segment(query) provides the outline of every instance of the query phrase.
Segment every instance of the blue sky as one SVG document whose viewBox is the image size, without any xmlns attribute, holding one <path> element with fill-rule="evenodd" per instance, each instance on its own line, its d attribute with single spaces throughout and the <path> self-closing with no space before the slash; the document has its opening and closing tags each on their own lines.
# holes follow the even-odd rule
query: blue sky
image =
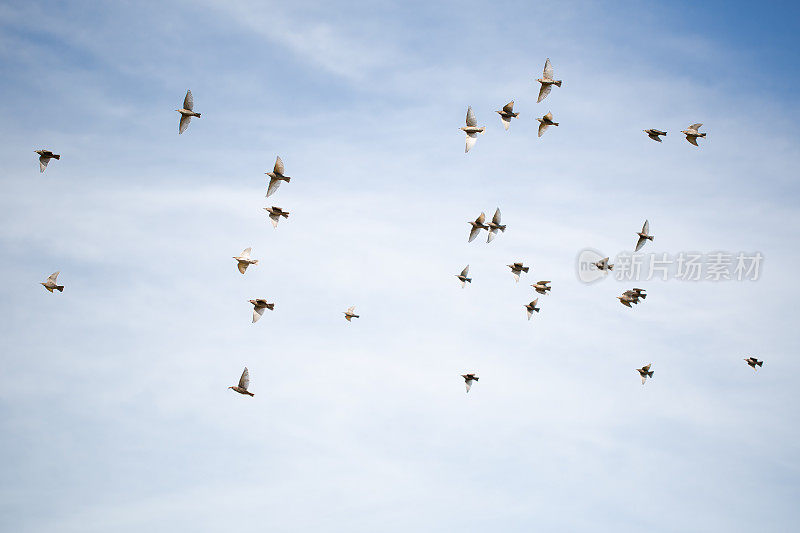
<svg viewBox="0 0 800 533">
<path fill-rule="evenodd" d="M 287 532 L 503 531 L 790 531 L 798 520 L 800 466 L 796 320 L 798 212 L 797 8 L 787 3 L 529 3 L 523 2 L 281 3 L 204 1 L 135 3 L 0 2 L 0 240 L 2 371 L 0 375 L 0 530 L 16 532 L 215 531 L 230 527 Z M 588 286 L 576 280 L 575 257 L 588 246 L 612 255 L 632 248 L 643 219 L 650 219 L 654 252 L 760 251 L 765 259 L 758 282 L 647 282 L 648 300 L 630 311 L 614 298 L 630 286 L 611 278 Z M 508 230 L 491 244 L 466 242 L 467 220 L 500 206 Z M 535 80 L 548 56 L 565 84 L 537 105 Z M 460 130 L 468 104 L 488 130 L 466 156 Z M 266 201 L 264 176 L 280 154 L 292 180 Z M 202 116 L 178 137 L 176 112 L 188 87 Z M 553 293 L 540 298 L 541 313 L 528 323 L 522 306 L 534 297 L 530 282 L 552 279 Z M 275 300 L 277 310 L 251 325 L 248 298 Z M 231 258 L 249 245 L 261 263 L 241 277 Z M 505 133 L 494 111 L 513 98 L 521 115 Z M 678 132 L 696 121 L 709 133 L 699 149 L 687 144 Z M 251 368 L 253 399 L 230 392 L 244 365 Z M 40 175 L 33 150 L 44 146 L 64 155 Z M 260 208 L 278 204 L 292 214 L 275 231 Z M 535 117 L 550 111 L 562 125 L 537 138 Z M 65 293 L 49 294 L 37 284 L 58 269 Z M 505 265 L 519 259 L 534 267 L 517 285 Z M 649 141 L 641 131 L 653 126 L 670 132 L 662 145 Z M 652 361 L 655 377 L 643 388 L 634 369 Z M 459 374 L 474 370 L 482 378 L 466 396 Z M 469 262 L 474 283 L 463 291 L 454 276 Z M 741 360 L 751 353 L 766 361 L 757 375 Z M 341 312 L 354 303 L 362 318 L 348 325 Z"/>
</svg>

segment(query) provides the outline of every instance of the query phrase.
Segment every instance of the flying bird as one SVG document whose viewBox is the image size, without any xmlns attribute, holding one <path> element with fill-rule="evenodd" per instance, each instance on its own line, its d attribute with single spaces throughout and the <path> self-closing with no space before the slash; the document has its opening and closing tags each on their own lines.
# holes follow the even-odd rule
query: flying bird
<svg viewBox="0 0 800 533">
<path fill-rule="evenodd" d="M 649 370 L 652 364 L 648 364 L 639 369 L 636 369 L 640 375 L 641 377 L 642 385 L 644 385 L 647 378 L 652 378 L 654 372 Z"/>
<path fill-rule="evenodd" d="M 349 323 L 353 318 L 360 318 L 360 316 L 355 314 L 355 306 L 351 306 L 344 312 L 345 318 Z"/>
<path fill-rule="evenodd" d="M 639 300 L 637 300 L 632 297 L 628 295 L 623 294 L 623 296 L 617 298 L 620 302 L 623 305 L 630 308 L 633 306 L 630 304 L 637 304 Z"/>
<path fill-rule="evenodd" d="M 200 118 L 201 114 L 193 111 L 193 98 L 191 90 L 187 90 L 182 109 L 175 110 L 181 114 L 179 125 L 179 134 L 181 134 L 187 129 L 192 117 L 196 117 Z"/>
<path fill-rule="evenodd" d="M 505 130 L 508 131 L 510 125 L 511 119 L 518 117 L 519 113 L 513 111 L 514 101 L 512 100 L 501 109 L 495 112 L 499 114 Z"/>
<path fill-rule="evenodd" d="M 45 282 L 39 283 L 47 290 L 52 293 L 54 290 L 58 290 L 59 292 L 63 292 L 65 286 L 57 284 L 57 278 L 60 272 L 58 271 L 50 275 Z"/>
<path fill-rule="evenodd" d="M 548 281 L 539 281 L 532 285 L 532 286 L 538 294 L 546 295 L 552 288 L 548 285 L 552 282 Z"/>
<path fill-rule="evenodd" d="M 280 156 L 277 156 L 273 171 L 265 173 L 270 179 L 266 196 L 267 198 L 276 191 L 280 185 L 281 181 L 290 182 L 290 177 L 284 175 L 285 170 L 284 168 L 284 164 Z"/>
<path fill-rule="evenodd" d="M 289 212 L 284 211 L 279 207 L 274 206 L 262 208 L 269 213 L 269 217 L 274 228 L 277 228 L 280 217 L 288 218 Z"/>
<path fill-rule="evenodd" d="M 39 156 L 40 169 L 40 173 L 44 172 L 50 160 L 53 159 L 60 160 L 60 154 L 55 154 L 49 150 L 44 149 L 34 150 Z"/>
<path fill-rule="evenodd" d="M 637 301 L 633 302 L 637 304 L 639 299 L 646 299 L 647 295 L 645 289 L 635 288 L 624 292 L 623 295 L 627 296 Z"/>
<path fill-rule="evenodd" d="M 634 251 L 639 251 L 644 245 L 648 240 L 653 241 L 654 237 L 655 236 L 649 235 L 649 221 L 645 220 L 641 231 L 637 233 L 638 237 L 639 237 Z"/>
<path fill-rule="evenodd" d="M 515 263 L 507 265 L 510 269 L 517 283 L 519 280 L 522 272 L 526 273 L 529 271 L 529 267 L 525 267 L 522 262 L 515 262 Z"/>
<path fill-rule="evenodd" d="M 656 129 L 652 129 L 643 130 L 648 136 L 651 139 L 658 142 L 662 142 L 661 136 L 666 136 L 667 132 Z"/>
<path fill-rule="evenodd" d="M 479 233 L 481 229 L 487 229 L 490 227 L 484 224 L 485 219 L 485 215 L 482 211 L 481 214 L 473 221 L 467 221 L 472 227 L 470 231 L 469 238 L 468 242 L 472 242 L 476 238 Z"/>
<path fill-rule="evenodd" d="M 561 88 L 562 80 L 554 80 L 554 70 L 550 61 L 547 57 L 543 71 L 543 77 L 537 80 L 541 85 L 537 101 L 538 104 L 549 95 L 553 84 Z"/>
<path fill-rule="evenodd" d="M 252 318 L 252 324 L 258 321 L 264 313 L 265 309 L 274 310 L 275 303 L 268 303 L 266 299 L 254 299 L 248 301 L 254 306 Z"/>
<path fill-rule="evenodd" d="M 249 383 L 250 380 L 248 368 L 246 366 L 240 378 L 238 385 L 227 387 L 238 393 L 244 395 L 254 396 L 254 394 L 248 391 Z"/>
<path fill-rule="evenodd" d="M 595 263 L 594 262 L 594 266 L 599 270 L 604 271 L 612 271 L 614 266 L 613 264 L 609 264 L 609 257 L 606 257 Z"/>
<path fill-rule="evenodd" d="M 526 307 L 528 320 L 530 320 L 532 316 L 533 312 L 539 312 L 540 308 L 536 307 L 537 301 L 538 303 L 538 298 L 523 306 Z"/>
<path fill-rule="evenodd" d="M 504 232 L 507 226 L 501 224 L 501 214 L 499 208 L 497 208 L 491 222 L 490 221 L 487 227 L 488 229 L 488 234 L 487 243 L 492 241 L 497 234 L 497 230 Z"/>
<path fill-rule="evenodd" d="M 682 130 L 681 133 L 684 133 L 688 142 L 696 146 L 700 146 L 697 143 L 697 137 L 706 138 L 706 133 L 701 133 L 698 131 L 701 126 L 702 128 L 702 123 L 696 123 L 698 124 L 693 124 L 688 127 L 687 130 Z"/>
<path fill-rule="evenodd" d="M 251 258 L 250 256 L 251 250 L 250 246 L 242 252 L 240 256 L 236 256 L 232 257 L 238 262 L 238 268 L 241 274 L 245 274 L 245 272 L 249 265 L 257 265 L 259 261 Z"/>
<path fill-rule="evenodd" d="M 745 359 L 746 363 L 755 370 L 757 370 L 756 366 L 760 367 L 763 365 L 763 361 L 756 360 L 758 359 L 752 356 Z"/>
<path fill-rule="evenodd" d="M 468 277 L 469 267 L 469 265 L 467 265 L 458 276 L 457 274 L 456 276 L 461 282 L 463 288 L 465 287 L 466 283 L 471 283 L 472 279 Z"/>
<path fill-rule="evenodd" d="M 559 123 L 553 121 L 553 116 L 551 112 L 549 112 L 541 118 L 536 118 L 540 123 L 538 130 L 538 137 L 541 137 L 546 130 L 547 130 L 549 126 L 559 126 Z"/>
<path fill-rule="evenodd" d="M 471 106 L 467 109 L 466 122 L 466 127 L 459 128 L 466 133 L 466 142 L 465 153 L 469 152 L 476 142 L 478 133 L 484 134 L 485 127 L 478 127 L 476 118 Z"/>
<path fill-rule="evenodd" d="M 466 391 L 467 393 L 470 391 L 473 381 L 475 382 L 479 381 L 479 377 L 474 373 L 469 373 L 460 376 L 465 380 Z"/>
</svg>

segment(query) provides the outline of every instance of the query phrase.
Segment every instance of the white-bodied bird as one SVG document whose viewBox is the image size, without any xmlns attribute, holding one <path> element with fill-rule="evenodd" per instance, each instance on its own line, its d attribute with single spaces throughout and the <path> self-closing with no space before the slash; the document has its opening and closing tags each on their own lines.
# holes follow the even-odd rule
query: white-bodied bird
<svg viewBox="0 0 800 533">
<path fill-rule="evenodd" d="M 561 87 L 563 81 L 554 79 L 554 70 L 549 58 L 547 58 L 544 66 L 542 78 L 536 80 L 541 84 L 541 86 L 537 101 L 538 104 L 549 95 L 553 85 Z"/>
<path fill-rule="evenodd" d="M 245 274 L 245 272 L 249 265 L 257 265 L 259 261 L 255 259 L 252 259 L 250 255 L 251 251 L 250 246 L 242 252 L 240 256 L 234 256 L 233 258 L 237 261 L 238 265 L 238 269 L 241 274 Z"/>
<path fill-rule="evenodd" d="M 181 134 L 187 129 L 192 117 L 196 117 L 200 118 L 201 114 L 193 111 L 193 98 L 191 90 L 187 90 L 182 109 L 175 110 L 181 114 L 179 125 L 179 134 Z"/>
<path fill-rule="evenodd" d="M 702 128 L 702 123 L 697 123 L 689 126 L 686 130 L 682 130 L 681 133 L 684 133 L 688 142 L 696 146 L 700 146 L 697 143 L 697 138 L 705 138 L 707 133 L 701 133 L 698 131 L 701 126 Z"/>
<path fill-rule="evenodd" d="M 466 122 L 466 127 L 459 128 L 466 133 L 466 140 L 465 153 L 469 152 L 476 142 L 478 133 L 484 134 L 485 127 L 478 127 L 476 118 L 471 106 L 467 109 Z"/>
</svg>

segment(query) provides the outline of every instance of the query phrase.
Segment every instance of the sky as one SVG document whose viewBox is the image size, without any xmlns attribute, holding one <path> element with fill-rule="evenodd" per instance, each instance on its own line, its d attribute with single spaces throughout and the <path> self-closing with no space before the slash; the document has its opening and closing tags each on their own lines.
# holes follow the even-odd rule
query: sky
<svg viewBox="0 0 800 533">
<path fill-rule="evenodd" d="M 0 2 L 0 347 L 0 531 L 23 533 L 260 530 L 282 532 L 531 531 L 786 532 L 800 519 L 800 447 L 795 279 L 800 233 L 798 169 L 798 7 L 787 3 L 701 2 L 267 2 L 202 0 L 194 2 Z M 613 275 L 586 285 L 577 276 L 576 259 L 586 247 L 613 257 L 632 250 L 644 218 L 655 238 L 642 252 L 756 253 L 764 257 L 757 281 L 618 280 Z M 500 207 L 507 230 L 492 242 L 467 242 L 469 220 Z M 487 130 L 467 155 L 461 130 L 468 105 Z M 563 84 L 537 105 L 537 82 L 547 56 Z M 266 178 L 278 154 L 293 180 L 265 200 Z M 201 115 L 179 136 L 177 112 L 188 88 Z M 634 285 L 647 289 L 648 298 L 631 310 L 615 299 Z M 505 132 L 495 111 L 514 98 L 519 116 Z M 253 399 L 230 391 L 245 365 L 250 369 Z M 260 263 L 240 275 L 232 258 L 248 246 Z M 699 121 L 708 135 L 696 149 L 679 131 Z M 266 298 L 277 306 L 252 325 L 252 298 Z M 40 174 L 35 150 L 41 147 L 63 155 Z M 58 269 L 65 291 L 51 295 L 38 284 Z M 262 208 L 270 204 L 291 212 L 274 230 Z M 536 119 L 550 110 L 560 124 L 538 138 Z M 521 260 L 532 269 L 516 284 L 506 265 Z M 541 312 L 527 322 L 523 306 L 537 295 Z M 539 297 L 529 284 L 551 279 L 552 293 Z M 455 277 L 467 263 L 473 282 L 463 290 Z M 655 374 L 643 387 L 636 369 L 649 362 Z M 646 127 L 668 131 L 661 145 L 646 138 Z M 756 373 L 742 361 L 751 354 L 766 362 Z M 468 395 L 460 374 L 480 375 Z M 353 304 L 360 318 L 348 324 L 341 313 Z"/>
</svg>

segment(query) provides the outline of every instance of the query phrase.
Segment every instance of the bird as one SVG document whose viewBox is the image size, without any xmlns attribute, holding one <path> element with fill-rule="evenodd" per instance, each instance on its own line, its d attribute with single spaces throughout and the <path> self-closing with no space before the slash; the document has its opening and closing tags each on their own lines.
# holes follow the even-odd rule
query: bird
<svg viewBox="0 0 800 533">
<path fill-rule="evenodd" d="M 476 238 L 479 233 L 481 229 L 487 229 L 490 227 L 484 224 L 485 215 L 482 211 L 481 214 L 473 221 L 467 221 L 472 227 L 470 231 L 469 238 L 468 242 L 472 242 Z"/>
<path fill-rule="evenodd" d="M 662 142 L 661 136 L 666 136 L 667 132 L 652 128 L 650 129 L 643 130 L 648 136 L 651 139 L 658 142 Z"/>
<path fill-rule="evenodd" d="M 497 230 L 504 232 L 507 226 L 501 224 L 501 213 L 498 207 L 491 221 L 487 226 L 488 230 L 488 234 L 487 243 L 492 241 L 497 234 Z"/>
<path fill-rule="evenodd" d="M 520 278 L 520 274 L 523 272 L 527 273 L 529 271 L 529 267 L 525 267 L 522 262 L 515 262 L 515 263 L 507 265 L 511 270 L 511 271 L 517 283 Z"/>
<path fill-rule="evenodd" d="M 606 257 L 595 263 L 594 262 L 594 266 L 599 270 L 604 271 L 612 271 L 614 266 L 613 264 L 609 264 L 609 257 Z"/>
<path fill-rule="evenodd" d="M 252 318 L 252 323 L 257 322 L 261 317 L 266 309 L 274 310 L 275 303 L 269 303 L 264 299 L 254 299 L 248 301 L 254 306 Z"/>
<path fill-rule="evenodd" d="M 681 133 L 684 133 L 688 142 L 696 146 L 700 146 L 697 143 L 697 137 L 705 138 L 707 133 L 701 133 L 698 131 L 701 126 L 702 128 L 702 123 L 697 123 L 689 126 L 686 130 L 682 130 Z"/>
<path fill-rule="evenodd" d="M 538 137 L 541 137 L 550 125 L 559 126 L 559 123 L 553 121 L 553 116 L 551 112 L 549 112 L 541 118 L 536 118 L 540 123 L 538 130 Z"/>
<path fill-rule="evenodd" d="M 245 274 L 245 272 L 249 265 L 257 265 L 259 261 L 251 258 L 250 256 L 251 250 L 250 246 L 242 252 L 240 256 L 236 256 L 232 257 L 238 262 L 238 268 L 241 274 Z"/>
<path fill-rule="evenodd" d="M 457 274 L 456 276 L 461 282 L 463 288 L 465 287 L 466 283 L 471 283 L 472 279 L 468 277 L 469 267 L 469 265 L 467 265 L 458 276 Z"/>
<path fill-rule="evenodd" d="M 763 365 L 763 361 L 756 360 L 758 359 L 752 356 L 745 359 L 746 363 L 755 370 L 757 370 L 756 366 L 760 367 Z"/>
<path fill-rule="evenodd" d="M 196 117 L 200 118 L 201 114 L 193 111 L 193 98 L 191 90 L 187 90 L 182 109 L 175 110 L 181 114 L 179 125 L 179 134 L 182 134 L 187 128 L 192 117 Z"/>
<path fill-rule="evenodd" d="M 277 228 L 280 217 L 288 218 L 290 212 L 283 211 L 282 208 L 275 206 L 262 208 L 269 213 L 269 217 L 271 221 L 274 228 Z"/>
<path fill-rule="evenodd" d="M 536 307 L 537 301 L 538 303 L 538 298 L 532 301 L 528 304 L 524 305 L 527 311 L 527 316 L 529 321 L 530 320 L 532 316 L 533 312 L 539 312 L 540 308 Z"/>
<path fill-rule="evenodd" d="M 345 318 L 349 323 L 353 318 L 360 318 L 360 316 L 355 314 L 354 309 L 355 311 L 355 306 L 351 306 L 344 312 Z"/>
<path fill-rule="evenodd" d="M 461 375 L 462 379 L 463 377 L 465 381 L 466 390 L 467 394 L 470 391 L 473 381 L 475 382 L 479 381 L 479 377 L 474 373 L 469 373 L 467 374 Z"/>
<path fill-rule="evenodd" d="M 250 380 L 248 368 L 246 366 L 240 378 L 238 385 L 227 387 L 238 393 L 244 395 L 254 396 L 254 394 L 248 391 L 249 383 Z"/>
<path fill-rule="evenodd" d="M 638 302 L 639 301 L 629 295 L 623 294 L 623 296 L 616 298 L 621 301 L 619 302 L 623 305 L 630 308 L 632 307 L 631 304 L 637 304 Z"/>
<path fill-rule="evenodd" d="M 267 198 L 276 191 L 280 185 L 280 181 L 290 182 L 290 177 L 284 175 L 285 170 L 284 168 L 284 164 L 280 156 L 277 155 L 273 171 L 264 173 L 271 177 L 266 195 Z"/>
<path fill-rule="evenodd" d="M 652 364 L 653 363 L 650 363 L 639 369 L 636 369 L 639 373 L 641 377 L 642 383 L 642 385 L 644 385 L 647 378 L 652 378 L 654 372 L 649 370 Z"/>
<path fill-rule="evenodd" d="M 537 101 L 538 104 L 549 95 L 553 84 L 561 88 L 562 82 L 561 80 L 554 80 L 554 71 L 549 58 L 547 58 L 544 66 L 542 79 L 536 79 L 541 85 Z"/>
<path fill-rule="evenodd" d="M 641 231 L 637 233 L 639 238 L 635 247 L 635 251 L 639 251 L 644 245 L 648 240 L 653 241 L 654 237 L 655 236 L 649 235 L 649 221 L 645 220 Z"/>
<path fill-rule="evenodd" d="M 495 112 L 499 114 L 505 130 L 508 131 L 510 124 L 512 118 L 518 118 L 519 113 L 513 111 L 514 101 L 512 100 L 501 109 Z"/>
<path fill-rule="evenodd" d="M 646 299 L 647 295 L 645 289 L 635 288 L 624 292 L 623 295 L 627 296 L 637 301 L 633 302 L 637 304 L 639 299 Z"/>
<path fill-rule="evenodd" d="M 54 154 L 52 151 L 43 149 L 33 151 L 39 155 L 40 173 L 44 172 L 50 160 L 53 159 L 60 160 L 60 154 Z"/>
<path fill-rule="evenodd" d="M 63 292 L 65 286 L 57 284 L 57 278 L 60 272 L 58 271 L 50 275 L 45 282 L 39 283 L 47 290 L 52 293 L 54 290 L 58 290 L 59 292 Z"/>
<path fill-rule="evenodd" d="M 535 290 L 538 294 L 546 295 L 552 288 L 548 285 L 552 282 L 548 281 L 539 281 L 531 285 Z"/>
<path fill-rule="evenodd" d="M 476 142 L 478 133 L 484 134 L 485 127 L 478 127 L 476 117 L 470 105 L 467 110 L 466 121 L 466 127 L 459 128 L 466 133 L 466 140 L 465 153 L 469 152 L 469 151 Z"/>
</svg>

